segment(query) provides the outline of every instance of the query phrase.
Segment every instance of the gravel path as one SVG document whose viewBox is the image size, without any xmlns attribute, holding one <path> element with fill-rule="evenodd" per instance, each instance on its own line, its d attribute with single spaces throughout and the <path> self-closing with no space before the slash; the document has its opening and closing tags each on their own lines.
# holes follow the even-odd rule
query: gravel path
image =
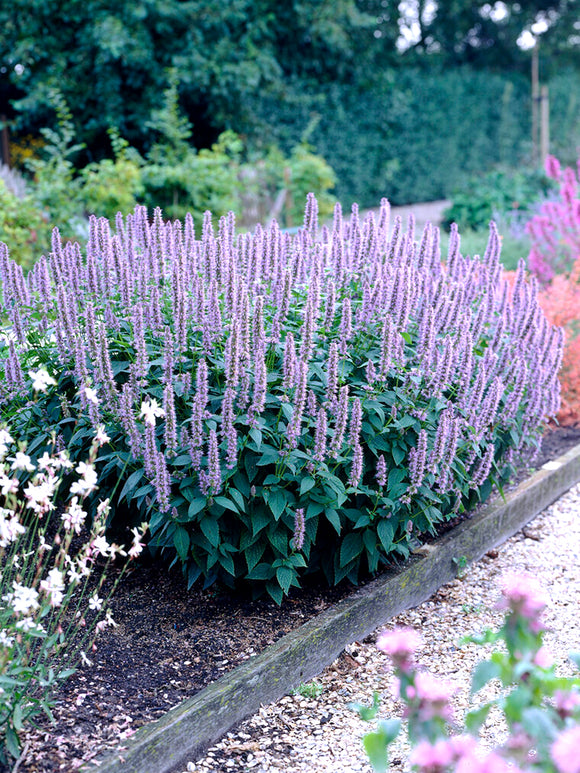
<svg viewBox="0 0 580 773">
<path fill-rule="evenodd" d="M 503 615 L 493 609 L 499 597 L 498 580 L 505 571 L 515 569 L 533 574 L 547 590 L 551 601 L 546 617 L 550 631 L 546 636 L 546 644 L 566 675 L 573 673 L 567 658 L 568 651 L 580 649 L 580 485 L 575 487 L 535 518 L 524 530 L 468 568 L 463 577 L 444 586 L 425 603 L 398 616 L 363 642 L 354 642 L 316 681 L 321 691 L 316 699 L 291 694 L 264 708 L 210 749 L 203 759 L 187 764 L 187 773 L 207 773 L 211 771 L 252 771 L 256 773 L 305 773 L 371 773 L 372 769 L 365 759 L 360 739 L 373 726 L 362 722 L 346 705 L 352 700 L 370 705 L 375 689 L 382 697 L 382 717 L 397 715 L 399 710 L 391 696 L 391 675 L 385 671 L 385 657 L 373 645 L 380 631 L 403 625 L 420 629 L 425 642 L 417 658 L 434 673 L 453 681 L 460 688 L 455 700 L 456 718 L 460 721 L 467 706 L 471 670 L 483 656 L 483 650 L 472 645 L 457 648 L 460 637 L 487 627 L 499 628 Z M 501 742 L 504 731 L 498 716 L 491 716 L 484 728 L 484 741 L 492 747 Z M 404 771 L 408 749 L 402 740 L 391 753 L 391 771 Z M 480 693 L 482 701 L 493 696 L 492 688 Z"/>
</svg>

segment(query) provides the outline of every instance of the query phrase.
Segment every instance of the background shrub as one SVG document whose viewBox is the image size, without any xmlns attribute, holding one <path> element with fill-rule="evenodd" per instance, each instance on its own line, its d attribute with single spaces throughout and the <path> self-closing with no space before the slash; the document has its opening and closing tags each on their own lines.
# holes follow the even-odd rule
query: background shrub
<svg viewBox="0 0 580 773">
<path fill-rule="evenodd" d="M 383 201 L 378 222 L 372 213 L 361 223 L 356 206 L 346 220 L 337 204 L 332 231 L 319 227 L 316 199 L 310 194 L 303 227 L 296 235 L 283 234 L 276 223 L 237 235 L 233 213 L 221 218 L 215 231 L 209 212 L 196 232 L 192 218 L 166 223 L 157 209 L 152 223 L 141 206 L 112 230 L 108 220 L 92 218 L 86 255 L 54 234 L 51 258 L 41 258 L 27 278 L 4 254 L 0 257 L 4 316 L 9 320 L 3 345 L 2 409 L 19 435 L 31 438 L 30 450 L 41 454 L 53 433 L 81 458 L 97 425 L 105 424 L 110 441 L 104 451 L 99 493 L 112 499 L 112 526 L 148 520 L 152 536 L 151 546 L 183 565 L 190 581 L 248 582 L 279 601 L 306 571 L 322 569 L 330 583 L 357 578 L 395 556 L 407 556 L 413 535 L 435 530 L 437 523 L 482 497 L 511 472 L 514 453 L 536 443 L 545 418 L 558 410 L 562 333 L 548 325 L 521 263 L 512 293 L 500 273 L 500 239 L 493 226 L 483 259 L 462 258 L 455 229 L 446 266 L 441 263 L 438 230 L 428 226 L 417 244 L 412 217 L 405 232 L 399 218 L 390 228 L 388 202 Z M 32 404 L 27 374 L 40 365 L 58 382 Z"/>
</svg>

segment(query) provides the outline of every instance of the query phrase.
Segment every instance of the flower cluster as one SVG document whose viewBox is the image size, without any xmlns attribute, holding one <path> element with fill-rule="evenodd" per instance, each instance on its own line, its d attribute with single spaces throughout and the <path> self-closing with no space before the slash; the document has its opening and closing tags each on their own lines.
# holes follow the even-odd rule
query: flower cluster
<svg viewBox="0 0 580 773">
<path fill-rule="evenodd" d="M 537 286 L 520 265 L 512 292 L 500 269 L 500 237 L 493 225 L 484 255 L 471 259 L 461 255 L 459 234 L 454 230 L 446 263 L 442 261 L 438 230 L 428 224 L 417 242 L 413 222 L 391 221 L 389 203 L 383 199 L 379 216 L 360 217 L 356 206 L 348 219 L 337 204 L 332 229 L 318 226 L 315 199 L 310 196 L 305 226 L 295 234 L 283 233 L 276 221 L 251 233 L 236 233 L 233 213 L 214 224 L 208 213 L 197 231 L 191 219 L 166 223 L 158 209 L 151 220 L 143 206 L 113 226 L 105 219 L 91 218 L 86 254 L 54 233 L 52 253 L 41 257 L 26 277 L 0 246 L 3 315 L 9 321 L 0 350 L 0 405 L 18 426 L 48 443 L 46 416 L 81 455 L 90 435 L 100 430 L 112 440 L 100 490 L 112 498 L 113 518 L 123 518 L 119 498 L 151 522 L 154 542 L 186 563 L 189 576 L 252 576 L 252 557 L 236 555 L 267 543 L 255 576 L 269 575 L 262 565 L 282 560 L 295 574 L 311 556 L 323 564 L 322 551 L 311 551 L 314 535 L 328 539 L 325 528 L 306 528 L 304 541 L 294 540 L 296 509 L 331 526 L 336 537 L 330 547 L 341 554 L 338 569 L 327 567 L 334 583 L 346 576 L 355 579 L 361 564 L 372 571 L 391 549 L 406 554 L 410 530 L 420 534 L 469 501 L 491 477 L 507 476 L 506 451 L 535 443 L 545 420 L 558 411 L 562 333 L 548 324 L 538 304 Z M 379 543 L 359 531 L 365 526 L 349 514 L 362 507 L 375 527 L 389 519 Z M 290 558 L 299 543 L 305 558 Z M 30 407 L 30 395 L 36 396 L 43 408 Z M 220 533 L 233 550 L 220 550 Z"/>
<path fill-rule="evenodd" d="M 0 516 L 0 669 L 4 678 L 0 692 L 0 762 L 19 755 L 19 734 L 24 724 L 43 710 L 49 711 L 52 699 L 51 692 L 73 671 L 79 661 L 90 662 L 87 653 L 94 648 L 95 635 L 114 622 L 106 603 L 111 592 L 101 597 L 107 569 L 94 563 L 99 556 L 108 561 L 126 553 L 122 548 L 107 541 L 104 535 L 104 525 L 109 509 L 108 501 L 101 503 L 91 530 L 85 526 L 87 514 L 83 506 L 85 499 L 97 488 L 95 467 L 98 449 L 104 438 L 98 437 L 93 441 L 88 461 L 73 465 L 65 451 L 45 453 L 35 463 L 15 441 L 9 429 L 0 428 L 0 483 L 3 499 Z M 63 501 L 61 487 L 63 476 L 72 471 L 73 479 L 69 487 L 70 498 L 66 506 L 57 508 L 55 503 Z M 134 538 L 129 557 L 137 556 L 142 548 L 143 528 L 134 530 Z M 37 372 L 30 376 L 35 379 L 34 391 L 42 391 L 52 382 Z M 23 485 L 20 476 L 28 475 L 27 485 Z"/>
<path fill-rule="evenodd" d="M 468 713 L 465 722 L 471 734 L 449 735 L 449 723 L 452 719 L 451 703 L 452 689 L 445 682 L 418 668 L 413 657 L 420 643 L 418 635 L 412 629 L 398 629 L 382 634 L 376 645 L 389 656 L 395 669 L 397 695 L 404 704 L 412 750 L 408 761 L 417 773 L 528 773 L 535 771 L 546 773 L 580 773 L 580 678 L 556 678 L 555 668 L 542 643 L 544 628 L 541 617 L 547 603 L 546 595 L 531 576 L 511 572 L 503 578 L 501 607 L 507 611 L 503 627 L 496 633 L 490 631 L 465 640 L 477 643 L 503 642 L 506 651 L 493 653 L 490 660 L 480 663 L 473 673 L 472 694 L 478 692 L 490 679 L 499 678 L 507 694 Z M 498 748 L 489 752 L 478 743 L 475 736 L 494 704 L 503 710 L 510 731 L 507 740 Z M 388 747 L 399 732 L 399 720 L 379 724 L 379 730 L 364 737 L 375 771 L 386 771 L 388 767 Z M 363 718 L 375 715 L 378 708 L 376 699 L 374 711 L 355 704 Z M 580 656 L 576 655 L 573 660 L 580 668 Z"/>
</svg>

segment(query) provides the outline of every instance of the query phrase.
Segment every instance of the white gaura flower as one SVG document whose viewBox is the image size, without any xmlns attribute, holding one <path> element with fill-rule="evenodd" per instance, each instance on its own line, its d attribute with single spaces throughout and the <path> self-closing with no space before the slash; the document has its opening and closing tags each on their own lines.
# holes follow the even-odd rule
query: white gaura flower
<svg viewBox="0 0 580 773">
<path fill-rule="evenodd" d="M 56 381 L 43 367 L 36 371 L 29 371 L 29 375 L 33 382 L 33 390 L 37 392 L 45 392 L 49 385 L 56 385 Z"/>
<path fill-rule="evenodd" d="M 38 600 L 38 593 L 35 589 L 22 585 L 17 582 L 13 582 L 13 591 L 2 598 L 9 602 L 16 614 L 26 614 L 32 610 L 38 609 L 39 605 Z"/>
<path fill-rule="evenodd" d="M 97 488 L 97 474 L 93 466 L 84 462 L 80 462 L 77 466 L 75 471 L 82 477 L 78 480 L 73 482 L 70 489 L 71 494 L 78 494 L 82 497 L 85 497 Z"/>
<path fill-rule="evenodd" d="M 55 508 L 51 501 L 57 483 L 56 479 L 45 479 L 33 484 L 29 483 L 26 489 L 24 489 L 24 494 L 27 500 L 28 507 L 40 514 L 44 513 Z"/>
<path fill-rule="evenodd" d="M 45 451 L 41 457 L 37 461 L 37 468 L 42 471 L 51 471 L 57 466 L 53 457 L 52 457 Z"/>
<path fill-rule="evenodd" d="M 0 646 L 10 647 L 14 641 L 14 636 L 9 635 L 5 630 L 0 630 Z"/>
<path fill-rule="evenodd" d="M 12 438 L 9 433 L 6 429 L 0 428 L 0 461 L 4 458 L 8 452 L 8 445 L 15 442 Z"/>
<path fill-rule="evenodd" d="M 100 402 L 96 389 L 86 386 L 85 386 L 83 390 L 85 396 L 88 401 L 96 405 L 98 405 Z"/>
<path fill-rule="evenodd" d="M 95 435 L 95 440 L 101 447 L 110 441 L 110 437 L 106 433 L 105 428 L 102 424 L 97 427 L 97 431 Z"/>
<path fill-rule="evenodd" d="M 91 545 L 92 549 L 99 555 L 106 557 L 110 555 L 111 547 L 104 536 L 101 535 L 94 540 Z"/>
<path fill-rule="evenodd" d="M 34 621 L 31 617 L 27 616 L 17 622 L 15 627 L 23 631 L 24 632 L 28 632 L 34 630 L 39 633 L 43 633 L 44 629 L 41 625 Z"/>
<path fill-rule="evenodd" d="M 156 399 L 153 398 L 148 401 L 143 401 L 141 405 L 141 410 L 139 416 L 144 418 L 145 422 L 155 427 L 156 417 L 164 417 L 165 412 L 158 403 Z"/>
<path fill-rule="evenodd" d="M 50 598 L 50 605 L 54 607 L 60 606 L 64 596 L 63 592 L 65 588 L 64 579 L 64 573 L 56 568 L 54 568 L 48 572 L 48 579 L 40 581 L 40 587 Z"/>
<path fill-rule="evenodd" d="M 11 469 L 16 470 L 24 470 L 30 472 L 35 471 L 35 466 L 32 464 L 31 459 L 28 455 L 20 451 L 15 453 L 14 457 L 9 459 L 9 461 L 12 461 Z"/>
<path fill-rule="evenodd" d="M 80 654 L 81 661 L 84 665 L 91 666 L 93 662 L 89 659 L 84 651 L 81 651 Z"/>
<path fill-rule="evenodd" d="M 66 511 L 62 514 L 61 518 L 67 531 L 73 530 L 77 534 L 79 534 L 87 514 L 78 503 L 78 497 L 74 495 Z"/>
<path fill-rule="evenodd" d="M 89 609 L 96 611 L 100 611 L 102 607 L 103 601 L 96 593 L 89 599 Z"/>
<path fill-rule="evenodd" d="M 16 540 L 19 535 L 25 533 L 26 529 L 20 522 L 16 514 L 11 511 L 4 508 L 0 508 L 0 548 L 4 548 Z"/>
<path fill-rule="evenodd" d="M 19 482 L 17 478 L 8 478 L 4 473 L 0 473 L 0 491 L 2 496 L 6 497 L 11 493 L 15 493 L 18 489 Z"/>
</svg>

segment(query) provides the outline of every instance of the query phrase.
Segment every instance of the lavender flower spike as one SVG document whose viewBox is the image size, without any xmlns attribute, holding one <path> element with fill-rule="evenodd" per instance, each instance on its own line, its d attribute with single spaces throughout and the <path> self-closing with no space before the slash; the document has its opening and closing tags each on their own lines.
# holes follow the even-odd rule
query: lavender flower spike
<svg viewBox="0 0 580 773">
<path fill-rule="evenodd" d="M 294 522 L 294 531 L 292 539 L 292 545 L 294 550 L 298 551 L 302 549 L 304 543 L 305 533 L 305 514 L 303 508 L 299 508 L 295 511 Z"/>
</svg>

